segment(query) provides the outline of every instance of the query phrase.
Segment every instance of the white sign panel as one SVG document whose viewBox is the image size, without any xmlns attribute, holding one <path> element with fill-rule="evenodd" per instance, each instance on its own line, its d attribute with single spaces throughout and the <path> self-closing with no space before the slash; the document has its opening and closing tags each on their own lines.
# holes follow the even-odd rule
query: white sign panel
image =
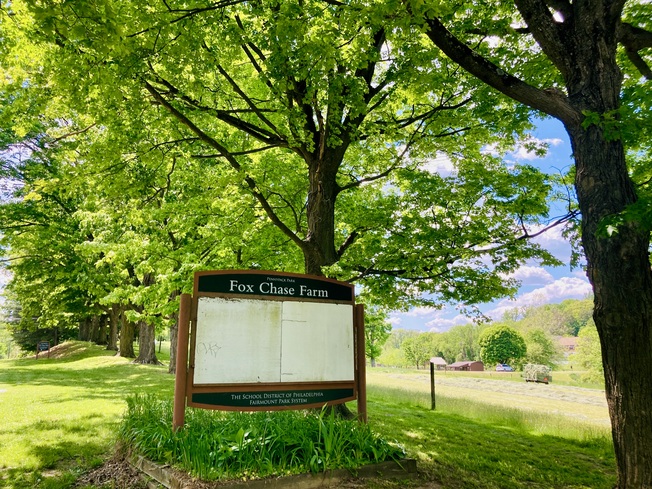
<svg viewBox="0 0 652 489">
<path fill-rule="evenodd" d="M 311 302 L 238 299 L 214 297 L 200 297 L 198 301 L 195 346 L 194 384 L 198 385 L 205 384 L 354 381 L 353 305 L 341 304 Z"/>
</svg>

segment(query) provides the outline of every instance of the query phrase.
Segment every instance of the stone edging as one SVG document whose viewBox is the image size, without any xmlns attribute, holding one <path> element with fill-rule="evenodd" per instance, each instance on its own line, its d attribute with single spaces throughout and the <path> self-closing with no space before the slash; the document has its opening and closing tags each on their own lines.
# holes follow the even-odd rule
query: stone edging
<svg viewBox="0 0 652 489">
<path fill-rule="evenodd" d="M 416 476 L 417 470 L 415 459 L 406 459 L 363 466 L 354 471 L 344 469 L 332 470 L 315 474 L 303 474 L 254 480 L 244 482 L 238 481 L 208 483 L 204 481 L 196 481 L 166 466 L 156 464 L 138 455 L 130 457 L 130 464 L 168 489 L 265 489 L 275 488 L 310 489 L 337 487 L 342 481 L 357 478 L 380 478 L 385 479 L 408 478 Z"/>
</svg>

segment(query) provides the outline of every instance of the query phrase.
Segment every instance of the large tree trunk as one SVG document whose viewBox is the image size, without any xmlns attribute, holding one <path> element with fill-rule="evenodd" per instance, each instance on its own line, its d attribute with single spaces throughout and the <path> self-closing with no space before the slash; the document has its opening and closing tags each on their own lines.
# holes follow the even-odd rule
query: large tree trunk
<svg viewBox="0 0 652 489">
<path fill-rule="evenodd" d="M 104 313 L 97 316 L 97 329 L 93 340 L 96 344 L 101 345 L 106 345 L 108 341 L 108 316 Z"/>
<path fill-rule="evenodd" d="M 90 326 L 89 341 L 96 342 L 97 342 L 99 334 L 100 324 L 100 319 L 98 315 L 93 315 L 90 320 Z"/>
<path fill-rule="evenodd" d="M 135 363 L 148 364 L 159 364 L 156 354 L 156 341 L 155 326 L 145 321 L 139 321 L 139 355 L 134 361 Z"/>
<path fill-rule="evenodd" d="M 588 265 L 588 276 L 594 291 L 594 319 L 601 341 L 607 399 L 612 426 L 612 433 L 618 469 L 618 488 L 652 488 L 652 369 L 652 275 L 649 259 L 649 230 L 636 223 L 625 222 L 610 235 L 601 226 L 605 217 L 616 215 L 636 200 L 634 187 L 628 176 L 621 140 L 607 141 L 599 127 L 592 126 L 587 130 L 570 130 L 577 167 L 576 185 L 582 216 L 582 239 Z"/>
<path fill-rule="evenodd" d="M 302 247 L 305 265 L 305 273 L 319 276 L 323 276 L 322 267 L 334 264 L 339 260 L 335 246 L 335 204 L 339 188 L 336 181 L 337 172 L 343 157 L 343 152 L 339 153 L 334 151 L 330 159 L 322 160 L 316 160 L 309 163 L 309 184 L 310 188 L 307 209 L 308 234 L 305 240 L 306 245 Z M 347 419 L 352 419 L 356 416 L 344 403 L 333 406 L 334 412 L 340 417 Z"/>
<path fill-rule="evenodd" d="M 609 25 L 610 17 L 586 11 L 585 16 L 578 18 L 575 59 L 566 81 L 569 100 L 579 113 L 599 115 L 600 121 L 593 125 L 565 124 L 571 139 L 576 169 L 575 185 L 582 217 L 582 242 L 588 265 L 587 274 L 594 291 L 594 320 L 600 337 L 605 377 L 605 385 L 618 471 L 618 489 L 652 488 L 652 308 L 652 274 L 649 255 L 650 229 L 640 223 L 623 219 L 621 213 L 637 200 L 636 190 L 628 171 L 623 143 L 614 119 L 620 106 L 622 76 L 616 60 L 616 26 Z M 604 220 L 617 217 L 608 231 Z"/>
<path fill-rule="evenodd" d="M 121 322 L 123 318 L 123 307 L 117 304 L 113 304 L 109 310 L 109 326 L 107 342 L 107 350 L 118 351 L 118 333 Z"/>
<path fill-rule="evenodd" d="M 322 267 L 334 264 L 339 260 L 335 247 L 335 204 L 338 192 L 338 187 L 336 181 L 337 172 L 342 159 L 339 155 L 334 155 L 330 158 L 318 158 L 308 162 L 309 168 L 309 196 L 307 204 L 307 218 L 308 232 L 305 240 L 305 244 L 302 248 L 305 264 L 305 273 L 322 276 Z"/>
<path fill-rule="evenodd" d="M 134 323 L 128 320 L 123 316 L 122 327 L 120 331 L 119 352 L 120 356 L 127 358 L 135 358 L 135 352 L 133 346 L 134 339 L 135 333 L 135 327 Z"/>
<path fill-rule="evenodd" d="M 78 337 L 80 341 L 90 341 L 91 325 L 91 318 L 84 318 L 79 325 L 79 333 Z"/>
<path fill-rule="evenodd" d="M 156 339 L 155 326 L 143 320 L 138 321 L 139 335 L 139 354 L 134 363 L 151 364 L 159 364 L 158 360 L 156 356 Z M 150 273 L 145 273 L 139 286 L 148 287 L 154 283 L 154 275 Z M 135 308 L 138 312 L 142 313 L 144 309 L 142 305 Z"/>
</svg>

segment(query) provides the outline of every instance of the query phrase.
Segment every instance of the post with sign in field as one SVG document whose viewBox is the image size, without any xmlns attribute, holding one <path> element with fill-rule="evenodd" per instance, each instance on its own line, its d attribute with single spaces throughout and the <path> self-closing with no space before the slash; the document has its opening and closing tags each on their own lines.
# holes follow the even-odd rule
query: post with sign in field
<svg viewBox="0 0 652 489">
<path fill-rule="evenodd" d="M 366 420 L 364 332 L 363 307 L 355 304 L 353 285 L 326 278 L 298 274 L 258 271 L 211 271 L 195 273 L 193 297 L 182 295 L 179 324 L 178 348 L 173 425 L 176 430 L 184 424 L 185 406 L 211 409 L 252 411 L 312 408 L 358 400 L 359 419 Z"/>
<path fill-rule="evenodd" d="M 47 352 L 48 356 L 49 359 L 50 355 L 50 342 L 48 341 L 39 341 L 37 345 L 36 357 L 38 360 L 39 353 Z"/>
</svg>

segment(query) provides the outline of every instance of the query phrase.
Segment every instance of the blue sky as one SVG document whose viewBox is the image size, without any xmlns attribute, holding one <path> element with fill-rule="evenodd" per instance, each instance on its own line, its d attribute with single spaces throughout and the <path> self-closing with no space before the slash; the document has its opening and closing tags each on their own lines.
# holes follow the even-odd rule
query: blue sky
<svg viewBox="0 0 652 489">
<path fill-rule="evenodd" d="M 518 307 L 536 306 L 551 303 L 557 303 L 567 299 L 583 299 L 592 293 L 584 269 L 571 269 L 569 264 L 571 252 L 569 243 L 561 234 L 562 228 L 556 227 L 534 239 L 565 264 L 559 267 L 542 267 L 535 263 L 527 263 L 513 276 L 522 283 L 515 298 L 498 300 L 487 304 L 476 304 L 484 314 L 494 319 L 500 319 L 505 311 Z M 572 152 L 569 140 L 562 125 L 557 120 L 547 119 L 539 122 L 531 137 L 536 141 L 547 144 L 548 150 L 546 156 L 540 157 L 520 146 L 506 156 L 506 161 L 527 163 L 550 173 L 566 172 L 573 164 L 571 156 Z M 449 306 L 439 310 L 426 307 L 415 308 L 405 313 L 392 313 L 389 318 L 394 328 L 413 329 L 423 331 L 443 332 L 456 325 L 469 323 L 470 319 L 460 314 L 455 306 Z M 553 210 L 550 217 L 563 214 Z M 438 165 L 445 164 L 439 160 Z"/>
</svg>

